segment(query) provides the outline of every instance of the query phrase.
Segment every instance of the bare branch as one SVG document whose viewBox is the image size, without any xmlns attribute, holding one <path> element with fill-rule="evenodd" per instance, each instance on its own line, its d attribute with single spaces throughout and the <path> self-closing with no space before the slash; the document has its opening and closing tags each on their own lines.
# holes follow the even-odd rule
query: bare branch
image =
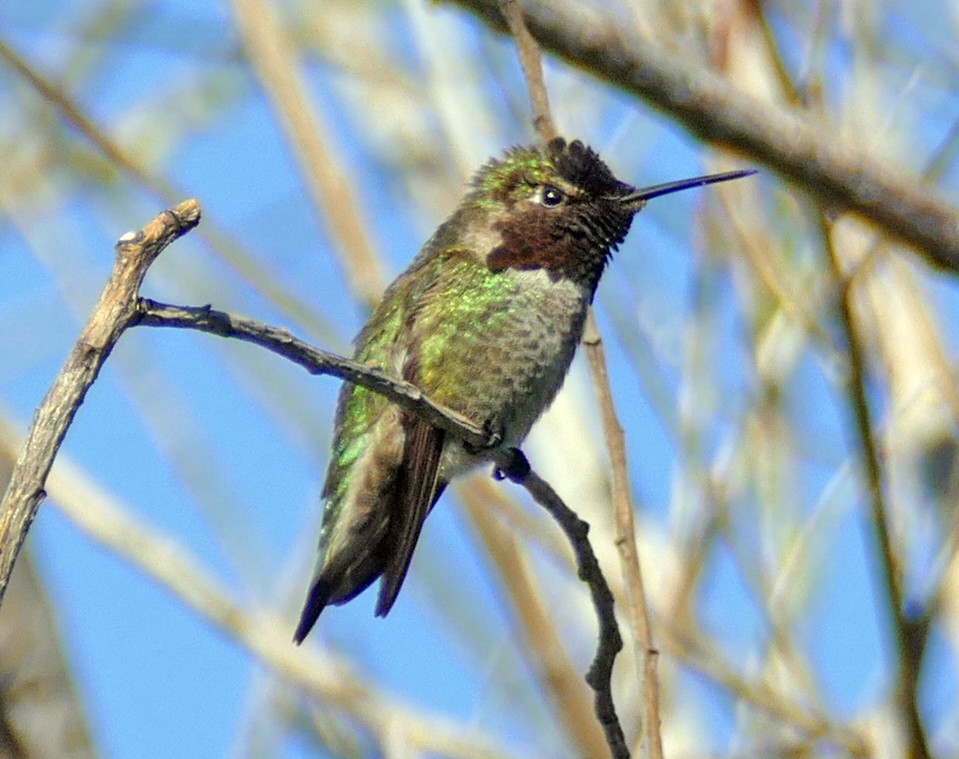
<svg viewBox="0 0 959 759">
<path fill-rule="evenodd" d="M 166 246 L 198 224 L 201 208 L 196 200 L 188 200 L 161 214 L 139 232 L 126 234 L 117 242 L 117 257 L 113 272 L 90 319 L 47 395 L 37 410 L 28 436 L 18 457 L 0 508 L 0 604 L 18 553 L 43 498 L 45 482 L 57 452 L 76 413 L 109 354 L 124 331 L 136 318 L 140 286 L 149 266 Z"/>
<path fill-rule="evenodd" d="M 390 400 L 419 415 L 432 424 L 479 448 L 495 444 L 488 433 L 459 414 L 430 400 L 415 385 L 395 378 L 379 370 L 328 352 L 317 349 L 298 339 L 285 329 L 274 327 L 237 315 L 215 310 L 210 307 L 185 307 L 168 305 L 141 298 L 136 323 L 147 326 L 188 328 L 221 336 L 235 338 L 258 345 L 280 355 L 301 366 L 311 373 L 330 375 L 349 381 L 386 396 Z"/>
<path fill-rule="evenodd" d="M 899 684 L 898 702 L 899 716 L 906 734 L 907 759 L 927 759 L 931 756 L 918 704 L 919 676 L 927 629 L 923 619 L 911 620 L 906 612 L 902 561 L 890 531 L 880 455 L 875 439 L 867 394 L 866 351 L 855 314 L 855 278 L 849 279 L 844 272 L 838 253 L 832 245 L 828 224 L 823 213 L 821 217 L 822 236 L 829 251 L 833 275 L 838 287 L 838 308 L 849 361 L 848 394 L 855 419 L 856 442 L 861 452 L 862 465 L 868 489 L 873 528 L 885 591 L 893 620 L 898 648 Z"/>
<path fill-rule="evenodd" d="M 659 694 L 657 667 L 658 652 L 654 645 L 635 532 L 634 507 L 630 493 L 625 437 L 615 407 L 608 375 L 606 355 L 594 314 L 590 311 L 584 341 L 586 355 L 601 409 L 603 426 L 612 466 L 612 492 L 615 509 L 616 529 L 616 542 L 626 593 L 627 613 L 635 638 L 635 655 L 644 702 L 643 734 L 647 744 L 647 754 L 652 759 L 662 759 L 663 754 L 660 727 Z"/>
<path fill-rule="evenodd" d="M 502 12 L 517 46 L 524 75 L 528 87 L 533 115 L 533 124 L 542 141 L 546 143 L 558 135 L 550 110 L 547 90 L 545 84 L 540 50 L 538 45 L 526 26 L 523 16 L 522 8 L 519 0 L 503 0 Z"/>
<path fill-rule="evenodd" d="M 499 454 L 496 459 L 501 475 L 523 486 L 538 503 L 545 508 L 558 523 L 571 543 L 576 559 L 579 578 L 588 584 L 599 624 L 598 643 L 594 659 L 586 676 L 586 682 L 595 690 L 595 712 L 606 734 L 607 743 L 614 759 L 629 759 L 630 755 L 616 712 L 611 690 L 612 667 L 623 644 L 615 616 L 614 599 L 588 538 L 589 525 L 565 504 L 548 483 L 531 470 L 522 453 L 516 448 Z"/>
</svg>

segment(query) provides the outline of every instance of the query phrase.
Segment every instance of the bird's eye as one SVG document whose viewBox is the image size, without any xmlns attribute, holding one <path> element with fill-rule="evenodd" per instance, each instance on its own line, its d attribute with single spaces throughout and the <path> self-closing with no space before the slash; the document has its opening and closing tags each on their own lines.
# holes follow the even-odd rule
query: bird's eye
<svg viewBox="0 0 959 759">
<path fill-rule="evenodd" d="M 542 187 L 540 198 L 541 204 L 546 207 L 555 207 L 564 203 L 566 199 L 566 194 L 561 190 L 551 185 L 546 185 Z"/>
</svg>

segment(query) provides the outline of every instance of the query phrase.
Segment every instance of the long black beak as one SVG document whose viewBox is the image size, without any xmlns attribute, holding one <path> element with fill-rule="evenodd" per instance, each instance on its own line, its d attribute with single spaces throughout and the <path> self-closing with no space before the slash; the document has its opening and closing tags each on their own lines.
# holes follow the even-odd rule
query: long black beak
<svg viewBox="0 0 959 759">
<path fill-rule="evenodd" d="M 757 173 L 755 169 L 747 169 L 707 175 L 669 182 L 639 189 L 619 198 L 620 202 L 631 207 L 636 211 L 640 210 L 649 200 L 657 197 L 693 188 L 736 179 L 752 175 Z"/>
</svg>

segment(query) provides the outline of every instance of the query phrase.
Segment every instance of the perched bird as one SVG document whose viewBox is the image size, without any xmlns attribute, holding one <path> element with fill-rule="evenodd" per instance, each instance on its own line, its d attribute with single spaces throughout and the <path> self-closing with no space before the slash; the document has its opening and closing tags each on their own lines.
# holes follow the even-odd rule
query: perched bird
<svg viewBox="0 0 959 759">
<path fill-rule="evenodd" d="M 490 160 L 473 178 L 472 189 L 388 290 L 356 341 L 355 359 L 415 384 L 430 397 L 494 433 L 502 449 L 518 446 L 559 390 L 581 338 L 588 309 L 607 261 L 629 230 L 633 216 L 653 197 L 753 173 L 742 171 L 700 177 L 639 190 L 617 179 L 595 152 L 581 142 L 556 138 L 546 145 L 512 149 L 500 160 Z M 382 575 L 375 615 L 384 617 L 394 605 L 427 515 L 451 478 L 493 457 L 493 450 L 476 450 L 363 387 L 345 383 L 339 398 L 330 462 L 322 495 L 325 501 L 316 568 L 294 640 L 302 643 L 326 605 L 347 603 Z"/>
</svg>

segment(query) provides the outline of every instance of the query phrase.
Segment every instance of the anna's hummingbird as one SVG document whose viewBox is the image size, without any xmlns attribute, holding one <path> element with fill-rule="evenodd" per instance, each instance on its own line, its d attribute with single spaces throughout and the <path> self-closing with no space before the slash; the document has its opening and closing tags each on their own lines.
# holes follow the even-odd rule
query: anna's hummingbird
<svg viewBox="0 0 959 759">
<path fill-rule="evenodd" d="M 512 149 L 500 160 L 491 160 L 473 178 L 471 191 L 388 290 L 356 341 L 355 359 L 415 384 L 431 398 L 494 433 L 502 449 L 518 446 L 559 390 L 581 338 L 588 309 L 607 260 L 628 232 L 633 217 L 652 197 L 751 174 L 746 170 L 700 177 L 638 190 L 617 179 L 595 152 L 581 142 L 556 138 L 546 145 Z M 302 643 L 326 605 L 347 603 L 382 575 L 375 615 L 386 616 L 396 600 L 425 519 L 450 479 L 491 458 L 492 450 L 475 450 L 362 386 L 345 384 L 339 396 L 331 458 L 322 495 L 325 503 L 315 571 L 294 640 Z"/>
</svg>

